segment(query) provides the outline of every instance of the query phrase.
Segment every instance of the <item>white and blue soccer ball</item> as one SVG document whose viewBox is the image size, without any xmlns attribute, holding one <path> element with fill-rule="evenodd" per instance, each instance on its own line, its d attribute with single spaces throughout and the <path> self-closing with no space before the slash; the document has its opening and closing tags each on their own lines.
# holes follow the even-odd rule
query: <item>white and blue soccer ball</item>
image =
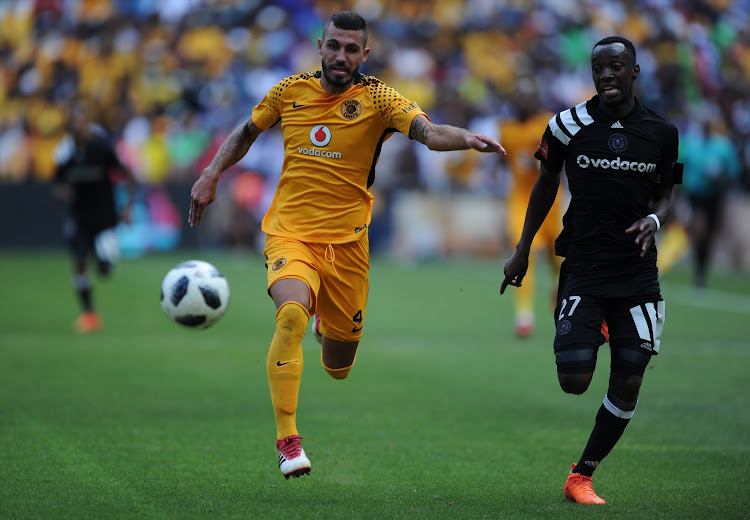
<svg viewBox="0 0 750 520">
<path fill-rule="evenodd" d="M 188 328 L 205 329 L 217 322 L 224 314 L 228 306 L 230 293 L 228 283 L 215 266 L 207 262 L 199 260 L 190 260 L 181 263 L 170 270 L 163 279 L 161 290 L 161 305 L 166 315 L 175 322 Z"/>
</svg>

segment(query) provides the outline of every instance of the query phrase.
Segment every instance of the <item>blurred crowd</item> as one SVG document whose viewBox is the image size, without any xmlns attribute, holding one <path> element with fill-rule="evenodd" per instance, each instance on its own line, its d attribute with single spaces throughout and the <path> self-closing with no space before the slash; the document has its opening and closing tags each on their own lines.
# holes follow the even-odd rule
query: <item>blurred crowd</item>
<svg viewBox="0 0 750 520">
<path fill-rule="evenodd" d="M 54 173 L 54 150 L 64 135 L 68 108 L 74 101 L 85 101 L 114 142 L 120 155 L 144 185 L 157 185 L 166 181 L 192 183 L 230 129 L 248 117 L 252 108 L 277 81 L 288 75 L 320 68 L 316 45 L 324 20 L 336 10 L 353 9 L 369 20 L 371 54 L 361 71 L 386 81 L 405 96 L 418 102 L 433 120 L 497 133 L 495 122 L 514 115 L 514 98 L 531 87 L 542 109 L 555 112 L 594 95 L 589 66 L 590 48 L 602 37 L 617 33 L 634 41 L 641 70 L 636 92 L 641 101 L 671 118 L 693 147 L 718 135 L 728 143 L 733 164 L 732 190 L 750 189 L 750 0 L 274 0 L 0 0 L 0 182 L 48 181 Z M 451 154 L 425 154 L 405 139 L 394 139 L 384 163 L 380 188 L 387 191 L 406 187 L 432 190 L 451 189 L 503 192 L 502 165 L 478 165 Z M 261 209 L 281 170 L 280 134 L 265 132 L 248 155 L 230 174 L 238 178 L 232 187 L 240 207 Z"/>
</svg>

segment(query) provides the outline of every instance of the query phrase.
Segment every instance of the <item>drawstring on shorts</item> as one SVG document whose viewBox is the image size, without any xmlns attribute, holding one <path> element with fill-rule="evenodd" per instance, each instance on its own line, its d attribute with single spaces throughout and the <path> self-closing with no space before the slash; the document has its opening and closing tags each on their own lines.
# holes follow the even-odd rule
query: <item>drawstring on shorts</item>
<svg viewBox="0 0 750 520">
<path fill-rule="evenodd" d="M 327 244 L 325 252 L 325 260 L 331 263 L 332 269 L 333 267 L 334 272 L 340 281 L 342 281 L 336 269 L 334 261 L 335 259 L 335 253 L 332 244 Z"/>
</svg>

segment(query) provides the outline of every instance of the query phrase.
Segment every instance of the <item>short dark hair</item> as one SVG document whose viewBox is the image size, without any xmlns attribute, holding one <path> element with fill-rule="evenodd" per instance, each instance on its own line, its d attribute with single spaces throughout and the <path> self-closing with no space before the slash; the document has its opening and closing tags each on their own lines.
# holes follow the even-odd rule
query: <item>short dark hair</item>
<svg viewBox="0 0 750 520">
<path fill-rule="evenodd" d="M 351 11 L 341 11 L 332 15 L 326 22 L 324 26 L 324 35 L 325 33 L 325 28 L 332 23 L 334 27 L 342 30 L 361 31 L 363 39 L 363 44 L 367 45 L 368 33 L 367 24 L 364 18 L 358 14 Z"/>
<path fill-rule="evenodd" d="M 602 39 L 595 44 L 594 48 L 601 45 L 607 45 L 616 43 L 620 43 L 624 45 L 627 51 L 632 55 L 634 65 L 636 62 L 636 49 L 631 41 L 621 36 L 609 36 Z"/>
</svg>

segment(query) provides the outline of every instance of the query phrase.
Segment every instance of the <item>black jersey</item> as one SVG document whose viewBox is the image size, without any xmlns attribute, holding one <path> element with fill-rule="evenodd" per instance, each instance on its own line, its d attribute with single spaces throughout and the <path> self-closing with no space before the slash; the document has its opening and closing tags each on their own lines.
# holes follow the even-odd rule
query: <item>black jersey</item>
<svg viewBox="0 0 750 520">
<path fill-rule="evenodd" d="M 110 144 L 103 138 L 99 136 L 93 136 L 84 144 L 76 146 L 70 150 L 70 156 L 63 160 L 57 167 L 55 175 L 55 181 L 70 185 L 72 190 L 71 216 L 78 221 L 105 226 L 113 226 L 117 224 L 118 218 L 114 200 L 113 183 L 111 176 L 112 169 L 120 167 L 120 162 Z"/>
<path fill-rule="evenodd" d="M 661 115 L 643 106 L 636 100 L 634 109 L 625 117 L 616 121 L 598 109 L 598 95 L 590 100 L 559 113 L 550 120 L 535 156 L 549 171 L 560 172 L 564 165 L 571 197 L 569 208 L 563 218 L 563 230 L 555 244 L 556 254 L 573 262 L 594 264 L 633 261 L 656 262 L 656 246 L 652 245 L 644 258 L 640 259 L 640 246 L 634 243 L 635 236 L 626 234 L 625 230 L 638 220 L 650 213 L 649 202 L 656 187 L 675 185 L 675 164 L 678 154 L 678 129 Z"/>
</svg>

